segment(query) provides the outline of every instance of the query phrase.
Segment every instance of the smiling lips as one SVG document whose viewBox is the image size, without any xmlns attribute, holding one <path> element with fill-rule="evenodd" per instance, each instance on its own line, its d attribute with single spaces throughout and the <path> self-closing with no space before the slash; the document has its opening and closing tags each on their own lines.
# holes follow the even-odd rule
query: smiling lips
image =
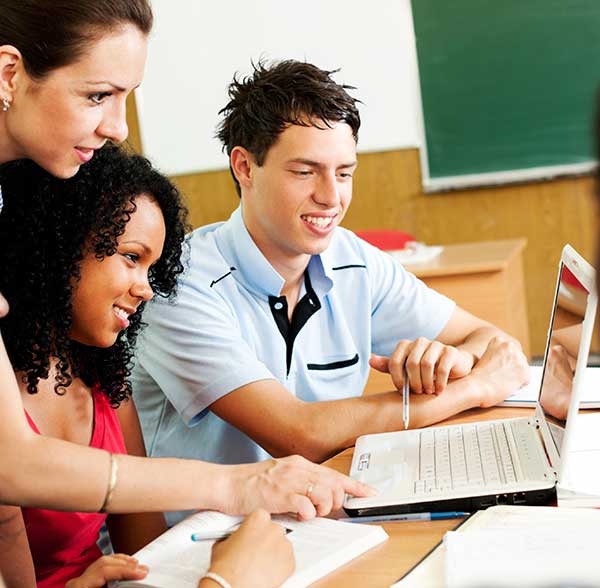
<svg viewBox="0 0 600 588">
<path fill-rule="evenodd" d="M 114 306 L 114 311 L 123 329 L 127 328 L 129 325 L 129 319 L 130 313 L 118 306 Z"/>
<path fill-rule="evenodd" d="M 75 151 L 77 152 L 78 156 L 83 164 L 91 160 L 96 150 L 100 149 L 104 146 L 104 142 L 102 144 L 96 147 L 91 147 L 91 148 L 80 146 L 75 147 Z"/>
<path fill-rule="evenodd" d="M 302 220 L 314 227 L 318 229 L 325 230 L 331 226 L 336 215 L 332 216 L 321 216 L 301 215 Z"/>
<path fill-rule="evenodd" d="M 83 163 L 86 163 L 91 160 L 94 154 L 95 149 L 91 148 L 77 147 L 75 149 L 80 159 Z"/>
</svg>

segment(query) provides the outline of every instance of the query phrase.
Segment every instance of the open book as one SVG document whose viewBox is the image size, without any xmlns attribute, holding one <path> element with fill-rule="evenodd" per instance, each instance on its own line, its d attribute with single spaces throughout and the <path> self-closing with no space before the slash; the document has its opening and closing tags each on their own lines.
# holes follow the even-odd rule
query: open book
<svg viewBox="0 0 600 588">
<path fill-rule="evenodd" d="M 542 373 L 542 366 L 530 366 L 530 382 L 504 400 L 499 406 L 524 407 L 534 407 L 539 395 Z M 591 409 L 600 408 L 600 367 L 587 367 L 584 373 L 584 382 L 582 388 L 582 395 L 579 409 Z"/>
<path fill-rule="evenodd" d="M 211 549 L 214 541 L 192 542 L 191 533 L 209 533 L 227 530 L 241 521 L 242 517 L 234 517 L 211 511 L 205 511 L 194 514 L 177 524 L 134 555 L 143 564 L 149 567 L 149 574 L 144 580 L 121 582 L 118 587 L 169 588 L 196 588 L 200 577 L 206 572 L 209 566 Z M 288 530 L 287 538 L 292 542 L 296 563 L 296 571 L 282 586 L 282 588 L 305 588 L 318 579 L 385 540 L 389 537 L 382 527 L 342 522 L 329 519 L 318 518 L 308 521 L 300 522 L 290 517 L 278 516 L 272 518 Z"/>
<path fill-rule="evenodd" d="M 600 577 L 600 563 L 596 541 L 600 524 L 600 512 L 595 510 L 532 506 L 494 506 L 486 510 L 477 512 L 454 531 L 447 532 L 443 540 L 424 560 L 390 588 L 418 588 L 444 586 L 448 588 L 473 588 L 502 586 L 502 588 L 534 588 L 552 586 L 596 586 Z"/>
</svg>

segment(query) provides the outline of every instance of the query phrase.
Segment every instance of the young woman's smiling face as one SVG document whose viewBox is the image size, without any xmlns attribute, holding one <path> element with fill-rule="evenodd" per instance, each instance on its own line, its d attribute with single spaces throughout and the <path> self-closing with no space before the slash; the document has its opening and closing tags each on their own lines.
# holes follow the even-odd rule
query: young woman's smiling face
<svg viewBox="0 0 600 588">
<path fill-rule="evenodd" d="M 119 143 L 127 138 L 126 110 L 126 98 L 130 91 L 139 85 L 143 76 L 147 47 L 147 36 L 133 25 L 124 25 L 115 31 L 104 35 L 92 42 L 82 57 L 74 63 L 53 70 L 41 80 L 32 79 L 26 72 L 22 61 L 17 61 L 10 82 L 13 89 L 10 108 L 4 117 L 5 136 L 0 161 L 24 158 L 31 159 L 56 177 L 67 178 L 76 174 L 80 166 L 90 160 L 96 151 L 108 140 Z"/>
<path fill-rule="evenodd" d="M 158 204 L 147 196 L 141 195 L 134 200 L 137 207 L 126 226 L 124 233 L 118 238 L 116 254 L 98 260 L 93 253 L 88 253 L 81 262 L 80 271 L 80 280 L 75 284 L 73 292 L 72 311 L 73 323 L 69 335 L 74 340 L 85 345 L 106 348 L 114 344 L 120 331 L 129 326 L 129 316 L 135 312 L 141 302 L 149 300 L 154 296 L 148 280 L 148 274 L 152 266 L 161 256 L 165 238 L 165 225 L 163 215 Z"/>
</svg>

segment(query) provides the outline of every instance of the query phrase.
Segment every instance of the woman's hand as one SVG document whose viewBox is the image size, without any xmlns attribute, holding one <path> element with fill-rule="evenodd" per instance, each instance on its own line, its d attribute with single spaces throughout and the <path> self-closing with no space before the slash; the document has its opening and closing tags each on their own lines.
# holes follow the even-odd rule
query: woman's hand
<svg viewBox="0 0 600 588">
<path fill-rule="evenodd" d="M 271 521 L 268 512 L 261 510 L 249 515 L 238 529 L 228 539 L 215 543 L 212 552 L 210 570 L 228 581 L 233 588 L 277 588 L 293 573 L 295 567 L 294 555 L 291 544 L 287 538 L 284 527 Z M 199 588 L 215 588 L 215 583 L 209 579 L 200 581 Z"/>
<path fill-rule="evenodd" d="M 148 574 L 148 568 L 139 564 L 135 558 L 124 554 L 115 554 L 101 557 L 88 567 L 82 575 L 67 582 L 64 588 L 103 588 L 109 581 L 126 580 L 141 580 Z"/>
<path fill-rule="evenodd" d="M 219 509 L 229 514 L 246 514 L 258 509 L 264 509 L 272 513 L 296 513 L 301 521 L 317 516 L 326 516 L 330 511 L 341 509 L 346 493 L 356 497 L 371 496 L 376 492 L 367 485 L 326 467 L 317 465 L 300 456 L 294 456 L 235 466 L 226 466 L 234 471 L 225 470 L 223 482 L 225 490 Z"/>
</svg>

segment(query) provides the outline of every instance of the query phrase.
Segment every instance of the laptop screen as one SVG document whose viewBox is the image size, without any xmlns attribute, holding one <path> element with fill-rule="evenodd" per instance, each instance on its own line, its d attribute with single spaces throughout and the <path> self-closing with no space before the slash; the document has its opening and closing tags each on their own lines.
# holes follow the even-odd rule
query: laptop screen
<svg viewBox="0 0 600 588">
<path fill-rule="evenodd" d="M 545 361 L 540 391 L 539 402 L 544 412 L 556 449 L 560 453 L 571 396 L 575 371 L 589 295 L 589 291 L 563 263 L 560 269 L 560 275 L 551 322 L 551 329 Z"/>
</svg>

